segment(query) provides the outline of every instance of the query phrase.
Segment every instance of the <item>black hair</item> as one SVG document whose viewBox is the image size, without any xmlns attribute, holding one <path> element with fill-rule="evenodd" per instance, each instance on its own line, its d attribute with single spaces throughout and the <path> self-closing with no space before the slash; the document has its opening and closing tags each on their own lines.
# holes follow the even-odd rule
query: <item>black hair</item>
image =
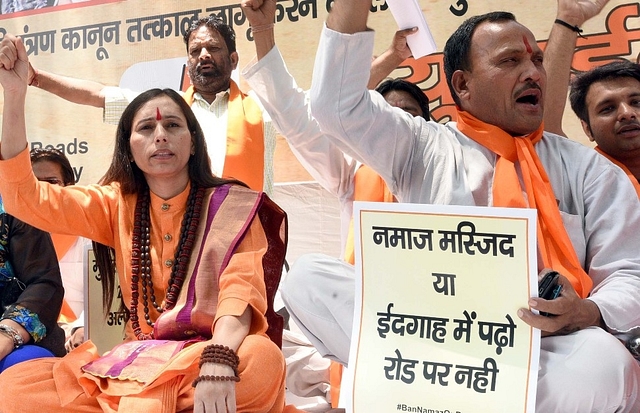
<svg viewBox="0 0 640 413">
<path fill-rule="evenodd" d="M 201 27 L 206 26 L 210 29 L 219 33 L 223 38 L 227 47 L 229 54 L 236 52 L 236 35 L 234 29 L 221 18 L 216 15 L 209 15 L 211 16 L 201 18 L 194 21 L 188 29 L 184 32 L 183 38 L 188 54 L 189 52 L 189 41 L 192 33 Z"/>
<path fill-rule="evenodd" d="M 460 101 L 452 85 L 452 75 L 458 70 L 468 71 L 472 69 L 472 63 L 470 59 L 471 40 L 476 29 L 481 23 L 488 22 L 497 22 L 516 21 L 515 17 L 511 12 L 496 11 L 480 15 L 471 17 L 463 22 L 448 39 L 443 50 L 444 58 L 444 68 L 447 84 L 453 99 L 457 106 L 460 106 Z"/>
<path fill-rule="evenodd" d="M 589 125 L 589 118 L 586 97 L 591 86 L 595 83 L 606 80 L 622 78 L 633 78 L 640 82 L 640 66 L 627 60 L 617 60 L 617 61 L 600 66 L 576 76 L 572 82 L 569 97 L 571 107 L 579 119 Z"/>
<path fill-rule="evenodd" d="M 384 96 L 388 93 L 395 90 L 399 91 L 403 91 L 410 94 L 418 103 L 422 112 L 422 116 L 426 121 L 430 120 L 430 116 L 429 101 L 422 89 L 413 83 L 402 79 L 387 79 L 378 85 L 375 90 Z"/>
<path fill-rule="evenodd" d="M 61 150 L 53 148 L 35 148 L 30 151 L 30 157 L 32 165 L 38 162 L 47 161 L 55 163 L 59 165 L 61 170 L 64 186 L 76 184 L 75 175 L 72 167 L 68 159 Z"/>
</svg>

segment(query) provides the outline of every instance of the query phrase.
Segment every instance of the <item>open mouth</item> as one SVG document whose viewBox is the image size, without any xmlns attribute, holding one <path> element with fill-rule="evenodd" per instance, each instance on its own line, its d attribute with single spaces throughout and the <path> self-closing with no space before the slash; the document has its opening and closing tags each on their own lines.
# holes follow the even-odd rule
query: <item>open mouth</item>
<svg viewBox="0 0 640 413">
<path fill-rule="evenodd" d="M 523 95 L 516 99 L 516 103 L 520 103 L 532 105 L 536 105 L 538 104 L 540 99 L 538 94 L 536 93 L 529 93 L 531 94 L 527 94 Z"/>
</svg>

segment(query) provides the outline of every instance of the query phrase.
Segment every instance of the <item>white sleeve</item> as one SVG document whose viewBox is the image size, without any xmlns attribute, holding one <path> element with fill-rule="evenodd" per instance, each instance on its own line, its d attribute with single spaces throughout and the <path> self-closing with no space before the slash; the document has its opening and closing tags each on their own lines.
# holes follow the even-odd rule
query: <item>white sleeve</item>
<svg viewBox="0 0 640 413">
<path fill-rule="evenodd" d="M 412 175 L 413 164 L 419 165 L 421 161 L 413 158 L 424 154 L 427 134 L 421 136 L 426 122 L 388 104 L 379 93 L 367 89 L 373 48 L 374 32 L 369 31 L 352 34 L 344 34 L 328 29 L 325 25 L 321 37 L 315 64 L 310 97 L 311 111 L 325 134 L 343 151 L 376 171 L 386 182 L 392 192 L 398 194 L 400 181 Z"/>
<path fill-rule="evenodd" d="M 128 105 L 139 93 L 130 90 L 112 86 L 108 86 L 102 89 L 105 97 L 103 117 L 103 122 L 108 124 L 117 125 L 123 112 Z"/>
<path fill-rule="evenodd" d="M 278 48 L 274 47 L 266 56 L 258 61 L 252 60 L 243 72 L 243 75 L 269 114 L 275 127 L 286 139 L 295 155 L 308 172 L 327 190 L 341 199 L 352 196 L 352 185 L 356 162 L 347 156 L 327 137 L 311 114 L 306 93 L 298 87 L 294 79 L 287 69 Z"/>
</svg>

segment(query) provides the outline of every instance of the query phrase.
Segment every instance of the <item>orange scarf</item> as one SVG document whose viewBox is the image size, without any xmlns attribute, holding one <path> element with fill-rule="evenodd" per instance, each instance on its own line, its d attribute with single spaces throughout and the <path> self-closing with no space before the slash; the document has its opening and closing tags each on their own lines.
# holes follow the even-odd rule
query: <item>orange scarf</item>
<svg viewBox="0 0 640 413">
<path fill-rule="evenodd" d="M 77 241 L 78 237 L 76 236 L 57 234 L 52 233 L 51 236 L 58 261 L 59 261 L 64 257 L 71 247 Z M 77 319 L 77 315 L 73 311 L 65 299 L 63 302 L 62 307 L 59 315 L 58 322 L 63 323 L 69 323 L 74 321 Z"/>
<path fill-rule="evenodd" d="M 227 121 L 227 137 L 225 161 L 223 171 L 223 177 L 240 180 L 245 183 L 253 190 L 262 191 L 264 179 L 264 129 L 261 109 L 254 100 L 242 93 L 235 82 L 231 79 L 230 86 Z M 195 89 L 191 85 L 184 94 L 185 101 L 191 106 L 193 104 Z"/>
<path fill-rule="evenodd" d="M 395 198 L 388 188 L 383 179 L 372 169 L 366 165 L 361 165 L 356 172 L 354 176 L 354 201 L 387 202 L 396 202 Z M 355 264 L 354 245 L 354 227 L 352 218 L 350 224 L 346 242 L 344 260 L 351 264 Z"/>
<path fill-rule="evenodd" d="M 592 281 L 581 266 L 563 223 L 554 193 L 545 170 L 533 146 L 537 142 L 543 138 L 543 124 L 531 134 L 515 138 L 499 128 L 481 121 L 466 112 L 457 111 L 457 127 L 460 132 L 493 152 L 497 155 L 493 186 L 493 205 L 500 207 L 535 208 L 538 216 L 537 224 L 538 250 L 541 255 L 545 267 L 554 269 L 568 278 L 579 296 L 585 299 L 591 291 Z M 515 165 L 517 161 L 520 167 L 527 197 L 525 201 Z"/>
<path fill-rule="evenodd" d="M 640 184 L 637 179 L 624 164 L 619 161 L 603 151 L 597 146 L 594 149 L 613 163 L 622 169 L 626 173 L 634 187 L 637 193 L 640 199 Z"/>
</svg>

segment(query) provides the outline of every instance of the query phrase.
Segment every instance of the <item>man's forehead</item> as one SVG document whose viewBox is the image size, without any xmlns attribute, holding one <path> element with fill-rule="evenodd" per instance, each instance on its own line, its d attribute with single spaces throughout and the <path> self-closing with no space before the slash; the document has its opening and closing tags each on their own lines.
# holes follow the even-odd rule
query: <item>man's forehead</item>
<svg viewBox="0 0 640 413">
<path fill-rule="evenodd" d="M 489 22 L 482 22 L 476 29 L 472 37 L 472 47 L 477 46 L 481 48 L 485 47 L 498 48 L 508 48 L 515 47 L 524 48 L 528 53 L 540 51 L 534 36 L 530 30 L 516 21 L 508 20 L 507 21 Z"/>
<path fill-rule="evenodd" d="M 629 76 L 623 76 L 601 79 L 593 82 L 588 89 L 586 96 L 586 101 L 587 105 L 599 105 L 606 102 L 610 102 L 619 99 L 625 99 L 629 97 L 640 97 L 640 80 Z"/>
<path fill-rule="evenodd" d="M 189 43 L 196 42 L 209 41 L 220 42 L 224 42 L 222 35 L 216 30 L 206 25 L 202 25 L 197 29 L 192 32 L 189 38 Z"/>
</svg>

